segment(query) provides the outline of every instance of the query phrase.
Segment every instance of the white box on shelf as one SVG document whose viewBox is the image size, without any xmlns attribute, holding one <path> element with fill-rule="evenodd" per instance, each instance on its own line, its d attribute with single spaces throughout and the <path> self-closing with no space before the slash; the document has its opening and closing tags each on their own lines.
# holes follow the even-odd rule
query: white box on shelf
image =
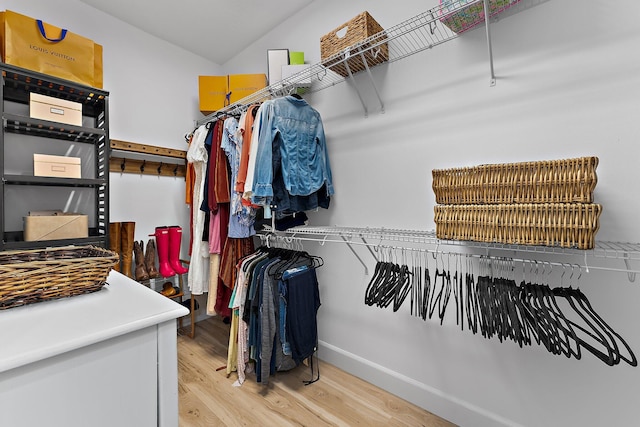
<svg viewBox="0 0 640 427">
<path fill-rule="evenodd" d="M 297 64 L 295 65 L 286 65 L 282 66 L 282 80 L 286 80 L 290 77 L 302 72 L 310 69 L 310 64 Z M 306 88 L 311 87 L 311 74 L 302 74 L 296 77 L 294 82 L 292 80 L 292 86 L 300 88 Z"/>
<path fill-rule="evenodd" d="M 57 98 L 30 92 L 30 117 L 78 126 L 82 126 L 82 105 L 79 103 Z"/>
<path fill-rule="evenodd" d="M 289 49 L 270 49 L 267 51 L 268 57 L 268 84 L 272 85 L 282 80 L 282 66 L 289 64 Z"/>
<path fill-rule="evenodd" d="M 81 178 L 81 159 L 77 157 L 60 156 L 39 154 L 33 153 L 34 163 L 34 176 L 58 177 L 71 178 Z"/>
</svg>

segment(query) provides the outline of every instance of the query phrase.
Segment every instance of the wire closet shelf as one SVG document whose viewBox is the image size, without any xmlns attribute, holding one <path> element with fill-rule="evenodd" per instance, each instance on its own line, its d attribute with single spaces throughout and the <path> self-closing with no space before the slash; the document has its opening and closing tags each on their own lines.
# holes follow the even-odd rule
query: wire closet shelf
<svg viewBox="0 0 640 427">
<path fill-rule="evenodd" d="M 374 56 L 383 44 L 388 44 L 389 56 L 388 61 L 373 65 L 372 67 L 399 60 L 439 45 L 459 36 L 440 21 L 446 15 L 450 15 L 477 3 L 483 3 L 483 0 L 453 0 L 428 10 L 383 31 L 385 37 L 375 34 L 350 47 L 349 51 L 364 55 Z M 326 67 L 323 63 L 339 65 L 349 59 L 342 53 L 337 53 L 330 57 L 282 80 L 274 83 L 236 102 L 198 120 L 196 124 L 201 125 L 215 120 L 222 115 L 242 113 L 249 105 L 259 103 L 272 98 L 290 94 L 299 87 L 302 82 L 311 82 L 311 87 L 307 89 L 307 93 L 317 92 L 343 82 L 348 79 Z"/>
<path fill-rule="evenodd" d="M 640 244 L 634 243 L 607 241 L 597 241 L 593 249 L 585 250 L 551 246 L 537 246 L 467 241 L 443 240 L 437 238 L 434 230 L 417 230 L 385 228 L 326 226 L 298 226 L 280 232 L 268 226 L 263 232 L 263 236 L 271 236 L 273 240 L 288 243 L 296 241 L 309 241 L 323 244 L 329 242 L 347 244 L 353 252 L 351 245 L 365 245 L 371 253 L 372 248 L 381 247 L 389 247 L 389 242 L 397 242 L 392 248 L 396 249 L 419 250 L 421 246 L 430 246 L 424 251 L 435 254 L 458 254 L 465 255 L 469 251 L 478 250 L 487 256 L 495 258 L 507 257 L 511 258 L 517 253 L 531 257 L 531 262 L 536 256 L 553 255 L 555 259 L 559 256 L 579 258 L 583 260 L 580 266 L 587 271 L 591 268 L 598 270 L 625 272 L 629 274 L 629 281 L 635 281 L 635 274 L 640 271 L 632 268 L 630 261 L 640 261 Z M 604 267 L 593 264 L 594 259 L 624 261 L 625 268 Z M 549 264 L 564 265 L 564 260 L 557 262 L 545 262 Z"/>
</svg>

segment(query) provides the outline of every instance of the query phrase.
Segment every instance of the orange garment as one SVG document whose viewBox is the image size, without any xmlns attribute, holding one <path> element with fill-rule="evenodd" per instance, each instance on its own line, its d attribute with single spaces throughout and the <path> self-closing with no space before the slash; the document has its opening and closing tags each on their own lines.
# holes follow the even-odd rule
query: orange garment
<svg viewBox="0 0 640 427">
<path fill-rule="evenodd" d="M 252 238 L 231 238 L 227 237 L 224 246 L 220 262 L 220 271 L 219 273 L 221 281 L 226 287 L 233 289 L 235 286 L 235 281 L 237 277 L 237 272 L 235 268 L 239 261 L 241 259 L 254 252 L 255 251 Z"/>
<path fill-rule="evenodd" d="M 191 205 L 193 202 L 193 187 L 195 183 L 195 170 L 192 163 L 187 163 L 185 178 L 186 183 L 185 186 L 186 191 L 185 192 L 185 200 L 186 204 Z M 189 136 L 187 143 L 189 147 L 193 138 L 193 132 Z"/>
<path fill-rule="evenodd" d="M 195 170 L 192 163 L 187 163 L 185 179 L 186 181 L 186 192 L 185 203 L 191 205 L 193 202 L 193 189 L 195 182 Z"/>
<path fill-rule="evenodd" d="M 246 114 L 243 137 L 243 143 L 240 158 L 240 163 L 235 185 L 235 191 L 242 194 L 244 191 L 244 187 L 246 179 L 249 160 L 249 153 L 251 141 L 252 130 L 256 112 L 260 105 L 251 105 L 248 109 Z"/>
<path fill-rule="evenodd" d="M 194 229 L 193 224 L 193 191 L 196 179 L 195 174 L 195 169 L 192 163 L 187 162 L 185 177 L 185 200 L 186 204 L 190 206 L 190 212 L 189 219 L 190 217 L 189 247 L 188 253 L 190 257 L 192 254 L 193 238 L 193 234 Z M 193 133 L 191 133 L 187 142 L 190 147 L 191 143 L 193 138 Z"/>
</svg>

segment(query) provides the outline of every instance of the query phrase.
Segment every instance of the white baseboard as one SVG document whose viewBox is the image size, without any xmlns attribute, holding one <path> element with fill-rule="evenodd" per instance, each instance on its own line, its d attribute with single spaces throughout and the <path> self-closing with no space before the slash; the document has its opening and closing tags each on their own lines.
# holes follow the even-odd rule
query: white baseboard
<svg viewBox="0 0 640 427">
<path fill-rule="evenodd" d="M 460 426 L 488 427 L 503 426 L 519 426 L 519 424 L 427 385 L 349 352 L 325 342 L 319 341 L 318 358 L 383 389 L 428 411 Z"/>
</svg>

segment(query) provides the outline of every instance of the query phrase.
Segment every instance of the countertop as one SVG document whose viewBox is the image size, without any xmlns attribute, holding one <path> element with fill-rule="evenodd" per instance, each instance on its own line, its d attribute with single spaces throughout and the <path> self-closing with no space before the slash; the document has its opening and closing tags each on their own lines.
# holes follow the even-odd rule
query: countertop
<svg viewBox="0 0 640 427">
<path fill-rule="evenodd" d="M 112 270 L 107 279 L 107 284 L 99 291 L 89 294 L 56 300 L 47 301 L 0 311 L 0 373 L 5 371 L 138 330 L 174 319 L 189 314 L 189 310 L 176 302 L 148 288 L 118 272 Z"/>
</svg>

